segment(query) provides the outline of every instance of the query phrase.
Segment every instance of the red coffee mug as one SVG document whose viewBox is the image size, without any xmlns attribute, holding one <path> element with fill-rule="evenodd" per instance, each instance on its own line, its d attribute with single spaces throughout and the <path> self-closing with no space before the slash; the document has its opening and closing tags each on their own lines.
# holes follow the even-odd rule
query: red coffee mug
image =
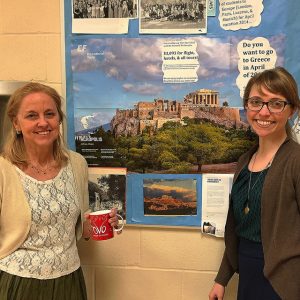
<svg viewBox="0 0 300 300">
<path fill-rule="evenodd" d="M 109 215 L 111 211 L 109 210 L 99 210 L 101 211 L 96 211 L 91 213 L 87 216 L 90 221 L 91 229 L 91 238 L 98 241 L 101 240 L 106 240 L 114 237 L 114 231 L 118 232 L 122 230 L 124 226 L 124 221 L 121 215 L 117 214 L 116 214 L 119 219 L 121 219 L 122 223 L 121 227 L 117 229 L 113 228 L 109 222 L 108 221 L 110 217 Z"/>
</svg>

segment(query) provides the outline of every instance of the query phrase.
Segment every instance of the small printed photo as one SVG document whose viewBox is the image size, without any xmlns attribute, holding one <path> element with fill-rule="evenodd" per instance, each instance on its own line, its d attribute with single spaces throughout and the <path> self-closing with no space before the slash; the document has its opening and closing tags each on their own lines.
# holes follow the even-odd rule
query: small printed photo
<svg viewBox="0 0 300 300">
<path fill-rule="evenodd" d="M 73 19 L 91 19 L 112 18 L 137 18 L 137 0 L 73 0 Z"/>
<path fill-rule="evenodd" d="M 207 0 L 140 0 L 139 14 L 140 26 L 140 33 L 178 34 L 180 33 L 191 34 L 207 33 L 207 14 L 206 10 L 207 4 Z"/>
<path fill-rule="evenodd" d="M 143 182 L 144 208 L 144 215 L 182 216 L 193 215 L 197 215 L 197 202 L 196 179 L 144 179 Z"/>
<path fill-rule="evenodd" d="M 207 222 L 203 222 L 203 233 L 205 233 L 215 235 L 216 229 L 216 225 L 213 223 Z"/>
<path fill-rule="evenodd" d="M 113 208 L 117 208 L 118 214 L 120 214 L 125 220 L 126 216 L 126 207 L 125 203 L 126 187 L 126 168 L 89 168 L 89 181 L 88 185 L 89 193 L 89 206 L 92 211 L 105 210 L 109 210 Z"/>
<path fill-rule="evenodd" d="M 86 108 L 88 109 L 76 109 L 74 114 L 75 140 L 76 151 L 80 153 L 86 160 L 89 167 L 111 167 L 116 168 L 121 167 L 119 161 L 120 158 L 117 154 L 117 150 L 111 137 L 112 136 L 110 123 L 116 111 L 116 108 L 96 108 L 92 109 Z"/>
</svg>

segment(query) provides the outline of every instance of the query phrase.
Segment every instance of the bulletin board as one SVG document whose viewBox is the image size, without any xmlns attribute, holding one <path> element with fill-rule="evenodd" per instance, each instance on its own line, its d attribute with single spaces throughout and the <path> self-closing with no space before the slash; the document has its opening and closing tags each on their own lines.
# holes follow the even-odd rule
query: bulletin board
<svg viewBox="0 0 300 300">
<path fill-rule="evenodd" d="M 246 82 L 256 73 L 277 66 L 284 66 L 300 82 L 299 40 L 300 24 L 297 20 L 300 13 L 299 0 L 142 0 L 138 2 L 126 0 L 116 8 L 117 0 L 90 1 L 64 0 L 66 85 L 68 130 L 67 140 L 70 148 L 79 152 L 87 159 L 90 168 L 123 168 L 127 169 L 126 204 L 127 224 L 145 224 L 202 226 L 204 217 L 200 215 L 204 201 L 201 180 L 203 173 L 231 174 L 234 170 L 237 158 L 256 141 L 246 121 L 241 99 Z M 183 195 L 189 194 L 194 184 L 195 192 L 190 199 L 196 199 L 196 204 L 188 203 L 183 196 L 178 199 L 197 208 L 192 214 L 182 212 L 171 214 L 170 206 L 176 191 L 160 193 L 165 186 L 171 187 L 175 181 L 182 187 Z M 154 217 L 145 207 L 151 189 L 159 183 L 156 191 L 161 203 L 166 202 Z M 79 6 L 95 3 L 99 3 L 98 14 L 87 10 L 78 16 Z"/>
</svg>

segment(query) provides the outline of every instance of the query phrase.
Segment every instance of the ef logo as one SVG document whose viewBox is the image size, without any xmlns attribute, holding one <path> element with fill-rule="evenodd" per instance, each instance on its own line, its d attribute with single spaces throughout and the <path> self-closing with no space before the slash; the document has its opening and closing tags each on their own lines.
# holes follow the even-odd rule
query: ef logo
<svg viewBox="0 0 300 300">
<path fill-rule="evenodd" d="M 77 48 L 77 52 L 84 53 L 82 52 L 86 51 L 87 47 L 87 45 L 83 45 L 79 44 Z"/>
</svg>

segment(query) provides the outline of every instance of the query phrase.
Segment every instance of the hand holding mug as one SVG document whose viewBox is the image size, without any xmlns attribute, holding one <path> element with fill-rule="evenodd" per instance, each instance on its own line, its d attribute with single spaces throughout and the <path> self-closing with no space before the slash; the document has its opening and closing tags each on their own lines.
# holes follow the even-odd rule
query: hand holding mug
<svg viewBox="0 0 300 300">
<path fill-rule="evenodd" d="M 113 228 L 118 229 L 119 221 L 118 215 L 119 216 L 122 218 L 122 222 L 123 220 L 123 218 L 119 215 L 117 213 L 117 209 L 115 208 L 113 208 L 109 214 L 110 218 L 108 221 Z M 122 229 L 118 230 L 115 230 L 117 233 L 118 234 L 122 233 Z M 123 229 L 123 226 L 122 227 Z"/>
<path fill-rule="evenodd" d="M 104 240 L 112 238 L 114 235 L 114 231 L 118 233 L 120 233 L 122 230 L 124 226 L 124 221 L 121 215 L 120 215 L 116 213 L 116 209 L 112 209 L 111 211 L 107 210 L 102 210 L 90 213 L 87 217 L 89 219 L 91 228 L 91 238 L 94 240 Z M 120 228 L 115 228 L 118 227 L 118 219 L 122 220 L 122 224 Z"/>
</svg>

